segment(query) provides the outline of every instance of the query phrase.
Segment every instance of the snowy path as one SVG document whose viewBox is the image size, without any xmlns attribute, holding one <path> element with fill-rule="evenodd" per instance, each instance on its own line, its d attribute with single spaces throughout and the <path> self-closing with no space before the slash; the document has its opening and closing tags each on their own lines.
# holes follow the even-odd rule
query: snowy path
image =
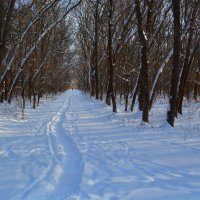
<svg viewBox="0 0 200 200">
<path fill-rule="evenodd" d="M 19 121 L 18 123 L 14 123 L 14 128 L 12 125 L 5 130 L 0 139 L 1 142 L 6 141 L 5 146 L 1 148 L 1 156 L 0 158 L 3 164 L 0 169 L 1 182 L 0 183 L 1 199 L 20 200 L 24 199 L 27 200 L 33 200 L 37 199 L 42 200 L 62 200 L 71 195 L 78 190 L 79 192 L 79 186 L 81 179 L 83 166 L 80 153 L 72 139 L 67 134 L 63 128 L 63 126 L 66 122 L 65 114 L 69 108 L 71 100 L 70 99 L 71 94 L 65 94 L 50 105 L 48 105 L 48 111 L 42 110 L 34 116 L 30 116 L 32 123 L 25 121 Z M 35 130 L 30 128 L 35 126 Z M 23 132 L 29 130 L 29 132 Z"/>
<path fill-rule="evenodd" d="M 76 146 L 73 141 L 67 135 L 62 125 L 66 123 L 65 118 L 65 114 L 68 110 L 71 102 L 69 94 L 60 109 L 47 124 L 46 129 L 46 133 L 48 144 L 48 148 L 51 154 L 52 158 L 51 162 L 48 166 L 45 173 L 40 176 L 27 188 L 23 192 L 23 197 L 21 193 L 17 199 L 43 199 L 61 200 L 70 195 L 75 191 L 79 190 L 79 185 L 81 181 L 82 171 L 83 166 L 80 154 Z"/>
<path fill-rule="evenodd" d="M 84 172 L 80 190 L 84 191 L 84 195 L 79 199 L 108 199 L 112 200 L 117 199 L 127 200 L 138 199 L 136 200 L 145 199 L 176 199 L 200 199 L 200 138 L 190 139 L 186 140 L 178 135 L 173 133 L 173 129 L 151 130 L 153 134 L 149 134 L 150 130 L 144 127 L 139 129 L 131 127 L 124 127 L 122 119 L 106 111 L 103 103 L 88 100 L 88 97 L 76 92 L 72 97 L 72 103 L 68 115 L 73 115 L 74 126 L 71 132 L 74 139 L 79 147 L 83 157 L 84 167 Z"/>
<path fill-rule="evenodd" d="M 200 200 L 200 134 L 192 138 L 183 137 L 181 126 L 174 129 L 168 127 L 156 128 L 151 128 L 138 126 L 136 122 L 127 126 L 124 121 L 125 119 L 123 113 L 113 114 L 106 109 L 104 103 L 93 100 L 79 91 L 75 90 L 65 93 L 34 112 L 30 111 L 28 120 L 20 121 L 6 118 L 1 120 L 0 125 L 1 129 L 0 134 L 0 162 L 2 163 L 0 167 L 0 200 L 7 200 L 107 200 L 130 200 L 134 199 L 139 200 L 151 200 L 155 199 L 166 200 Z"/>
</svg>

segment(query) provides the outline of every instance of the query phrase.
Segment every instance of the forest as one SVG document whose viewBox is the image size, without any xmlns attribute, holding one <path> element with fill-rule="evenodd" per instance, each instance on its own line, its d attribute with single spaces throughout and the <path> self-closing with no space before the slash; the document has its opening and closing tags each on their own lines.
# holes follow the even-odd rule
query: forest
<svg viewBox="0 0 200 200">
<path fill-rule="evenodd" d="M 116 97 L 125 98 L 125 111 L 133 110 L 137 100 L 139 103 L 139 108 L 142 112 L 142 121 L 149 123 L 149 114 L 157 97 L 167 98 L 169 103 L 166 120 L 173 127 L 175 119 L 182 113 L 183 101 L 186 99 L 198 102 L 200 91 L 200 0 L 194 0 L 111 0 L 0 0 L 0 101 L 11 103 L 16 98 L 21 98 L 25 109 L 27 100 L 31 102 L 34 109 L 38 106 L 43 95 L 61 92 L 73 87 L 88 93 L 95 98 L 104 101 L 112 107 L 113 112 L 117 112 Z"/>
<path fill-rule="evenodd" d="M 200 73 L 200 0 L 0 0 L 0 189 L 0 200 L 156 200 L 200 200 L 200 195 Z"/>
</svg>

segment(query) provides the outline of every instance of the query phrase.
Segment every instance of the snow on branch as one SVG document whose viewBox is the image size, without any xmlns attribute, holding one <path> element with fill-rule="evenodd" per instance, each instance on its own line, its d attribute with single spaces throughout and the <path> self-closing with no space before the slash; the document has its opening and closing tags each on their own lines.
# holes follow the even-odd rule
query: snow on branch
<svg viewBox="0 0 200 200">
<path fill-rule="evenodd" d="M 72 10 L 78 6 L 82 1 L 83 0 L 79 0 L 79 2 L 73 5 L 69 8 L 69 5 L 71 1 L 69 3 L 64 14 L 57 20 L 52 23 L 41 33 L 36 41 L 37 42 L 34 42 L 32 46 L 26 54 L 25 56 L 20 63 L 20 66 L 17 73 L 16 74 L 10 89 L 8 95 L 9 98 L 10 96 L 12 91 L 15 83 L 19 75 L 23 69 L 24 65 L 28 59 L 29 57 L 33 52 L 36 48 L 38 43 L 44 38 L 44 36 L 58 24 L 66 18 L 66 17 L 70 12 Z"/>
<path fill-rule="evenodd" d="M 152 98 L 156 85 L 160 76 L 163 71 L 164 68 L 169 61 L 173 54 L 173 48 L 171 48 L 171 49 L 161 65 L 160 66 L 155 78 L 152 89 L 151 88 L 150 95 L 150 100 Z"/>
</svg>

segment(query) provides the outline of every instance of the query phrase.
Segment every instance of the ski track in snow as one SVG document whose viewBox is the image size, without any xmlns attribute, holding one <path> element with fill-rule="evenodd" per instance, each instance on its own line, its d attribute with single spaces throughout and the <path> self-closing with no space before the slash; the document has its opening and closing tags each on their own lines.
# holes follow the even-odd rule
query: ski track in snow
<svg viewBox="0 0 200 200">
<path fill-rule="evenodd" d="M 0 126 L 5 132 L 0 137 L 0 143 L 2 146 L 0 149 L 0 160 L 3 164 L 0 168 L 0 200 L 99 200 L 151 200 L 155 199 L 168 200 L 200 200 L 200 136 L 192 138 L 187 138 L 183 137 L 181 128 L 172 129 L 166 126 L 154 128 L 136 125 L 127 123 L 125 116 L 107 111 L 104 103 L 94 100 L 90 100 L 88 96 L 76 90 L 73 91 L 68 91 L 62 95 L 48 107 L 48 112 L 42 111 L 43 115 L 34 118 L 38 128 L 29 128 L 34 126 L 25 122 L 19 122 L 26 127 L 18 127 L 14 125 L 7 129 L 0 122 Z M 17 130 L 17 134 L 12 133 L 13 128 Z M 21 134 L 20 130 L 29 131 Z"/>
<path fill-rule="evenodd" d="M 39 132 L 43 127 L 44 131 L 47 145 L 48 149 L 44 149 L 48 152 L 48 159 L 44 161 L 43 166 L 39 163 L 41 169 L 38 170 L 39 174 L 33 174 L 33 178 L 27 186 L 22 188 L 22 191 L 8 199 L 13 200 L 20 200 L 24 199 L 29 200 L 33 200 L 37 199 L 44 200 L 48 199 L 49 200 L 62 200 L 73 193 L 78 190 L 79 192 L 79 184 L 80 184 L 83 165 L 81 158 L 80 153 L 73 141 L 66 133 L 63 128 L 63 124 L 66 123 L 65 113 L 69 108 L 71 101 L 69 93 L 64 101 L 60 107 L 58 112 L 56 112 L 52 115 L 51 115 L 49 120 L 42 121 L 40 127 L 36 130 Z M 37 151 L 37 148 L 32 150 Z M 21 142 L 23 144 L 23 138 Z M 16 144 L 13 142 L 13 146 Z M 38 149 L 39 151 L 42 149 Z"/>
</svg>

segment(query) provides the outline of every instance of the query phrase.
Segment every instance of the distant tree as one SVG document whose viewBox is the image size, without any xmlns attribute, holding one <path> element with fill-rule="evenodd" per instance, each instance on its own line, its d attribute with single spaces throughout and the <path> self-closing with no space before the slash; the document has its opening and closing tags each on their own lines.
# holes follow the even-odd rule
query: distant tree
<svg viewBox="0 0 200 200">
<path fill-rule="evenodd" d="M 33 99 L 33 108 L 36 108 L 43 94 L 48 93 L 55 93 L 65 89 L 68 76 L 73 61 L 74 53 L 71 49 L 74 28 L 70 22 L 69 17 L 72 11 L 81 4 L 82 0 L 70 1 L 53 0 L 45 1 L 41 1 L 37 0 L 33 1 L 9 0 L 4 1 L 0 0 L 0 93 L 1 101 L 8 100 L 9 104 L 15 95 L 17 97 L 21 96 L 23 103 L 23 109 L 25 106 L 25 100 L 28 98 L 31 102 Z"/>
</svg>

